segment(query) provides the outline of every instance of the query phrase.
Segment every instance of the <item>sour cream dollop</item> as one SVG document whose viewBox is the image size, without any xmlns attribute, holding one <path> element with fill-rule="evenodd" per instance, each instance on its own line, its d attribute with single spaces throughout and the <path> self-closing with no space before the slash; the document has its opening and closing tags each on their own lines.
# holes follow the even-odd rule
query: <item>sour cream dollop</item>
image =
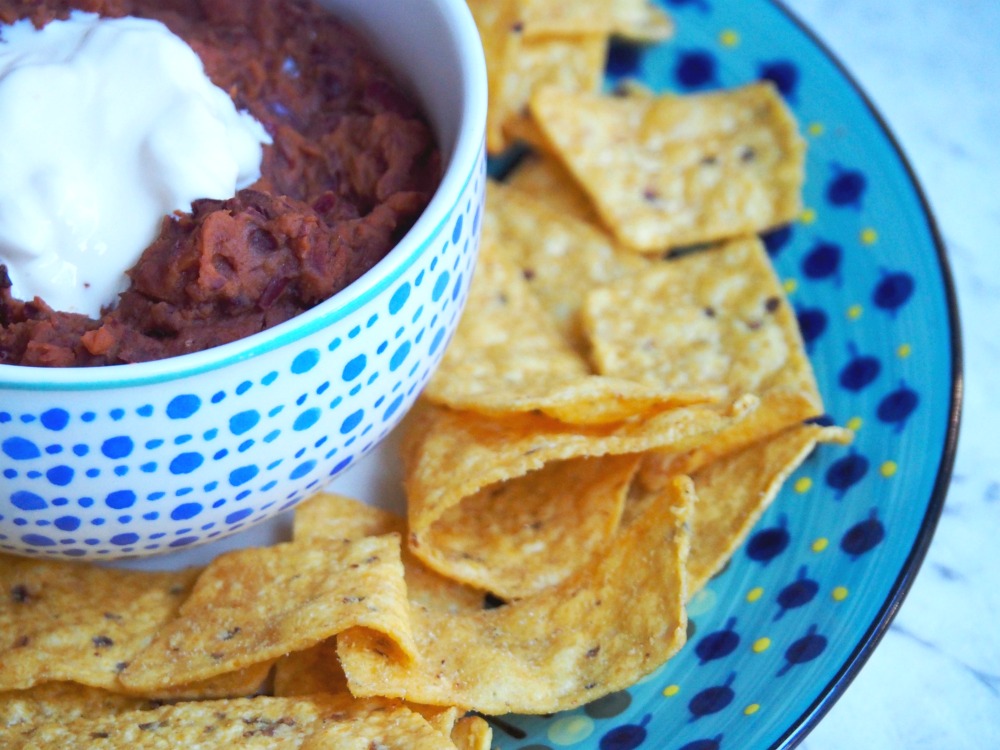
<svg viewBox="0 0 1000 750">
<path fill-rule="evenodd" d="M 228 198 L 259 179 L 263 145 L 272 142 L 264 127 L 248 113 L 238 111 L 228 94 L 210 81 L 196 52 L 158 21 L 135 18 L 104 19 L 90 13 L 74 12 L 66 21 L 52 21 L 39 31 L 27 20 L 0 28 L 0 263 L 6 264 L 16 298 L 29 300 L 38 295 L 55 309 L 98 317 L 103 306 L 113 305 L 128 283 L 126 273 L 158 233 L 163 216 L 190 209 L 195 198 Z"/>
</svg>

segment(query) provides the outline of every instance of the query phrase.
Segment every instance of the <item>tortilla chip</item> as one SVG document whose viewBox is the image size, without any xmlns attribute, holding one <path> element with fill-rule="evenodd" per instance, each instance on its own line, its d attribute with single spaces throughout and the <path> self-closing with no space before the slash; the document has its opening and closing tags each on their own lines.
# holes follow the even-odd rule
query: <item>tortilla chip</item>
<svg viewBox="0 0 1000 750">
<path fill-rule="evenodd" d="M 516 166 L 505 178 L 503 184 L 531 196 L 531 205 L 541 204 L 549 209 L 588 223 L 598 228 L 602 226 L 590 200 L 563 166 L 554 158 L 541 153 L 532 153 L 519 160 Z"/>
<path fill-rule="evenodd" d="M 565 579 L 596 550 L 603 549 L 616 530 L 629 487 L 640 457 L 627 455 L 556 461 L 521 477 L 488 486 L 445 512 L 421 539 L 420 558 L 447 577 L 481 588 L 509 601 L 534 594 Z"/>
<path fill-rule="evenodd" d="M 151 690 L 193 682 L 272 660 L 290 652 L 308 648 L 349 627 L 361 625 L 381 631 L 404 660 L 413 654 L 413 644 L 408 622 L 405 584 L 399 554 L 399 535 L 391 534 L 349 541 L 290 542 L 267 548 L 242 549 L 219 556 L 205 569 L 175 619 L 164 626 L 153 641 L 120 674 L 121 683 L 129 690 Z"/>
<path fill-rule="evenodd" d="M 492 728 L 483 718 L 476 716 L 467 716 L 459 719 L 450 735 L 452 741 L 458 750 L 489 750 L 492 746 Z"/>
<path fill-rule="evenodd" d="M 47 681 L 67 681 L 110 690 L 119 689 L 118 673 L 147 645 L 162 625 L 171 620 L 192 588 L 198 570 L 153 573 L 0 555 L 0 689 L 23 689 Z"/>
<path fill-rule="evenodd" d="M 335 638 L 330 638 L 306 649 L 293 652 L 277 660 L 274 670 L 273 695 L 280 697 L 308 695 L 321 693 L 332 694 L 349 694 L 347 682 L 336 653 Z"/>
<path fill-rule="evenodd" d="M 665 450 L 677 453 L 692 450 L 741 417 L 732 413 L 700 406 L 683 407 L 656 414 L 640 420 L 609 425 L 566 425 L 537 414 L 518 415 L 501 419 L 450 410 L 421 401 L 411 413 L 403 443 L 403 452 L 410 532 L 409 547 L 418 556 L 423 557 L 423 537 L 447 510 L 492 484 L 521 477 L 551 462 L 587 456 L 619 455 L 654 450 Z"/>
<path fill-rule="evenodd" d="M 800 213 L 805 145 L 792 115 L 772 84 L 764 81 L 736 89 L 681 96 L 619 98 L 547 88 L 534 91 L 530 110 L 551 147 L 580 183 L 607 227 L 624 245 L 645 252 L 695 245 L 763 231 L 791 221 Z"/>
<path fill-rule="evenodd" d="M 643 270 L 649 266 L 650 261 L 634 254 L 620 251 L 606 233 L 560 209 L 559 205 L 540 194 L 527 194 L 514 187 L 491 182 L 488 186 L 483 225 L 483 248 L 492 248 L 520 269 L 530 288 L 565 339 L 578 354 L 586 356 L 589 345 L 580 327 L 579 312 L 583 299 L 592 288 Z"/>
<path fill-rule="evenodd" d="M 517 30 L 519 23 L 519 0 L 466 0 L 480 34 L 484 50 L 487 72 L 488 96 L 490 103 L 487 114 L 486 139 L 487 151 L 491 154 L 501 153 L 507 146 L 507 137 L 503 131 L 503 124 L 509 108 L 500 105 L 505 99 L 504 89 L 508 84 L 508 68 L 512 65 L 520 39 Z"/>
<path fill-rule="evenodd" d="M 51 723 L 39 727 L 32 736 L 14 747 L 50 750 L 84 746 L 92 750 L 138 750 L 180 747 L 196 750 L 272 748 L 276 747 L 307 750 L 369 750 L 373 747 L 394 749 L 449 750 L 455 746 L 420 716 L 395 701 L 379 699 L 356 700 L 348 696 L 314 696 L 307 698 L 261 698 L 181 703 L 151 710 L 88 718 L 65 723 Z"/>
<path fill-rule="evenodd" d="M 39 726 L 49 723 L 64 723 L 83 717 L 99 715 L 111 715 L 134 710 L 154 708 L 158 704 L 150 700 L 119 695 L 102 689 L 89 687 L 67 682 L 55 682 L 37 686 L 26 690 L 0 692 L 0 747 L 11 747 L 23 737 L 31 735 Z"/>
<path fill-rule="evenodd" d="M 727 401 L 751 393 L 760 398 L 760 408 L 708 444 L 699 447 L 699 453 L 672 467 L 673 472 L 689 472 L 712 459 L 792 425 L 822 414 L 822 403 L 796 320 L 760 240 L 751 237 L 661 263 L 643 274 L 622 278 L 590 293 L 583 306 L 582 321 L 592 346 L 592 358 L 598 371 L 676 388 L 693 389 L 724 386 Z"/>
<path fill-rule="evenodd" d="M 607 56 L 608 42 L 606 34 L 594 34 L 559 37 L 527 38 L 519 31 L 512 34 L 515 41 L 505 49 L 510 57 L 504 67 L 500 99 L 490 101 L 490 110 L 496 112 L 501 122 L 507 144 L 531 131 L 518 121 L 530 120 L 529 103 L 535 91 L 542 88 L 575 92 L 598 92 L 602 84 Z"/>
<path fill-rule="evenodd" d="M 467 308 L 443 359 L 424 393 L 429 400 L 455 408 L 493 415 L 539 411 L 567 423 L 603 423 L 619 421 L 653 411 L 712 400 L 717 394 L 710 391 L 686 391 L 656 387 L 620 378 L 592 375 L 588 365 L 558 333 L 520 272 L 487 245 L 480 257 L 470 291 Z"/>
<path fill-rule="evenodd" d="M 614 35 L 636 42 L 661 42 L 673 37 L 674 25 L 670 16 L 660 7 L 648 0 L 576 0 L 569 2 L 562 0 L 523 0 L 522 17 L 525 37 L 552 35 L 581 34 L 585 33 Z"/>
<path fill-rule="evenodd" d="M 774 499 L 785 481 L 803 462 L 819 442 L 842 442 L 850 437 L 844 429 L 805 425 L 792 428 L 707 465 L 692 476 L 698 498 L 691 525 L 691 552 L 688 563 L 690 595 L 695 595 L 713 575 L 721 570 Z"/>
<path fill-rule="evenodd" d="M 354 539 L 359 537 L 392 533 L 407 534 L 406 519 L 346 497 L 328 493 L 320 493 L 296 507 L 293 531 L 295 540 L 326 539 Z M 482 592 L 446 578 L 428 568 L 404 545 L 401 552 L 408 597 L 411 602 L 427 608 L 452 612 L 480 610 L 483 606 L 484 597 Z"/>
<path fill-rule="evenodd" d="M 684 567 L 689 546 L 685 522 L 693 495 L 691 480 L 681 477 L 616 537 L 606 554 L 596 556 L 560 584 L 541 593 L 494 609 L 446 616 L 415 607 L 412 612 L 419 656 L 409 665 L 378 651 L 379 638 L 361 627 L 338 636 L 338 650 L 352 691 L 358 695 L 403 696 L 427 704 L 456 705 L 494 715 L 511 712 L 548 713 L 580 705 L 631 684 L 660 665 L 678 649 L 685 638 L 686 618 L 683 605 L 686 595 Z"/>
</svg>

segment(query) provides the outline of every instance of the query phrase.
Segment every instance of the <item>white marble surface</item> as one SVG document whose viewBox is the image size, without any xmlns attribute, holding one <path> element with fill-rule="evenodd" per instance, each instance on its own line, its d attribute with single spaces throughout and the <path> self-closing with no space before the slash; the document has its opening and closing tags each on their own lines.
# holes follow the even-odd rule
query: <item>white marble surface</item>
<svg viewBox="0 0 1000 750">
<path fill-rule="evenodd" d="M 844 63 L 872 99 L 899 140 L 925 190 L 946 244 L 958 293 L 964 340 L 965 402 L 956 466 L 944 513 L 922 569 L 883 641 L 850 687 L 800 746 L 804 750 L 866 749 L 953 750 L 1000 748 L 1000 501 L 1000 451 L 996 432 L 1000 417 L 1000 337 L 996 334 L 1000 313 L 1000 1 L 991 0 L 786 0 L 786 5 L 806 23 Z"/>
</svg>

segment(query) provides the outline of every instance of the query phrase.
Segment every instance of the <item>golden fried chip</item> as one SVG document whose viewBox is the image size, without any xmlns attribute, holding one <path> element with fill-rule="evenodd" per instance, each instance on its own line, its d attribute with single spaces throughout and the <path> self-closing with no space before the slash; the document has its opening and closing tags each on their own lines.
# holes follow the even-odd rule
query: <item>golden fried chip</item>
<svg viewBox="0 0 1000 750">
<path fill-rule="evenodd" d="M 360 627 L 338 636 L 338 649 L 352 691 L 358 695 L 402 696 L 424 703 L 461 706 L 490 714 L 552 712 L 580 705 L 628 685 L 659 666 L 681 646 L 686 633 L 684 568 L 689 547 L 685 522 L 693 495 L 691 480 L 681 476 L 616 538 L 605 554 L 595 556 L 567 580 L 543 592 L 494 609 L 448 616 L 414 607 L 412 613 L 419 656 L 409 665 L 380 652 L 379 637 Z"/>
<path fill-rule="evenodd" d="M 158 629 L 173 617 L 190 590 L 198 571 L 152 572 L 113 569 L 63 562 L 0 556 L 0 689 L 23 689 L 46 681 L 68 681 L 111 690 L 119 689 L 118 676 L 123 667 L 152 640 Z"/>
<path fill-rule="evenodd" d="M 81 719 L 66 723 L 45 724 L 11 749 L 62 750 L 68 747 L 86 747 L 92 750 L 149 750 L 172 747 L 194 750 L 220 750 L 232 748 L 281 748 L 308 750 L 370 750 L 375 747 L 391 750 L 451 750 L 455 745 L 419 715 L 397 702 L 375 698 L 359 700 L 346 696 L 313 696 L 306 698 L 259 698 L 182 703 L 150 710 Z"/>
<path fill-rule="evenodd" d="M 490 103 L 487 114 L 486 145 L 489 154 L 501 153 L 507 147 L 507 138 L 503 131 L 503 124 L 509 108 L 499 105 L 506 97 L 504 90 L 510 78 L 507 72 L 516 57 L 516 47 L 521 44 L 517 29 L 519 22 L 519 0 L 467 0 L 483 44 L 487 71 L 488 96 Z"/>
<path fill-rule="evenodd" d="M 542 412 L 567 423 L 602 423 L 620 421 L 651 411 L 713 400 L 719 395 L 709 390 L 687 391 L 592 374 L 585 360 L 562 338 L 518 270 L 487 246 L 479 259 L 476 274 L 472 282 L 467 308 L 439 367 L 423 394 L 431 401 L 455 408 L 497 415 L 534 411 Z"/>
<path fill-rule="evenodd" d="M 454 411 L 423 402 L 411 413 L 403 445 L 411 548 L 418 557 L 422 555 L 422 538 L 447 510 L 492 484 L 520 477 L 551 462 L 586 456 L 618 455 L 655 450 L 682 452 L 692 450 L 739 420 L 740 416 L 720 410 L 697 406 L 684 407 L 656 414 L 642 420 L 611 425 L 565 425 L 540 415 L 529 414 L 501 419 Z"/>
<path fill-rule="evenodd" d="M 157 704 L 146 699 L 123 696 L 105 690 L 67 682 L 52 682 L 21 691 L 0 691 L 0 746 L 7 748 L 14 746 L 20 736 L 30 736 L 38 726 L 49 723 L 65 723 L 85 716 L 110 715 L 133 710 L 154 708 Z"/>
<path fill-rule="evenodd" d="M 119 674 L 123 685 L 130 690 L 150 690 L 202 680 L 277 658 L 292 651 L 306 649 L 348 627 L 363 625 L 384 633 L 403 659 L 412 655 L 414 647 L 409 627 L 405 584 L 399 554 L 399 535 L 392 534 L 349 541 L 292 542 L 267 548 L 241 549 L 218 557 L 205 569 L 177 617 L 162 628 L 155 639 Z"/>
<path fill-rule="evenodd" d="M 281 658 L 275 663 L 273 683 L 273 695 L 280 697 L 308 695 L 321 693 L 332 694 L 349 694 L 347 683 L 336 652 L 335 638 L 330 638 L 308 648 L 292 652 Z"/>
<path fill-rule="evenodd" d="M 700 244 L 762 231 L 793 220 L 800 211 L 805 146 L 796 122 L 773 85 L 765 82 L 730 90 L 682 96 L 620 98 L 552 89 L 535 90 L 530 110 L 548 142 L 588 194 L 608 229 L 625 245 L 640 251 L 655 251 Z"/>
<path fill-rule="evenodd" d="M 671 470 L 688 472 L 716 457 L 797 423 L 822 414 L 822 404 L 811 365 L 806 355 L 795 315 L 784 294 L 760 240 L 751 237 L 658 264 L 643 274 L 623 278 L 589 293 L 581 317 L 592 347 L 592 358 L 599 372 L 680 388 L 695 389 L 722 384 L 731 400 L 752 393 L 762 402 L 749 416 Z"/>
<path fill-rule="evenodd" d="M 520 269 L 530 288 L 563 336 L 578 354 L 586 355 L 589 346 L 580 328 L 579 311 L 585 295 L 594 287 L 648 268 L 650 261 L 637 255 L 619 250 L 607 234 L 570 213 L 562 211 L 557 201 L 540 193 L 527 194 L 517 188 L 491 182 L 488 187 L 483 224 L 483 248 L 490 248 Z"/>
<path fill-rule="evenodd" d="M 688 563 L 689 591 L 692 595 L 702 588 L 709 578 L 718 572 L 744 540 L 752 527 L 771 503 L 785 481 L 813 450 L 818 442 L 842 442 L 849 437 L 846 430 L 805 424 L 792 428 L 703 467 L 692 476 L 698 498 L 691 523 L 691 552 Z"/>
<path fill-rule="evenodd" d="M 635 455 L 584 458 L 553 462 L 520 477 L 491 485 L 446 511 L 420 540 L 420 558 L 447 577 L 475 586 L 508 600 L 531 595 L 566 578 L 596 550 L 604 547 L 616 529 L 639 457 Z"/>
<path fill-rule="evenodd" d="M 294 534 L 296 540 L 323 539 L 353 539 L 358 537 L 391 533 L 406 534 L 406 519 L 346 497 L 328 493 L 319 493 L 295 508 Z M 428 568 L 404 545 L 401 552 L 408 597 L 412 602 L 424 607 L 449 611 L 473 611 L 483 608 L 483 593 L 444 577 Z"/>
<path fill-rule="evenodd" d="M 451 739 L 458 750 L 489 750 L 492 746 L 492 728 L 483 718 L 476 716 L 467 716 L 459 718 L 450 734 Z"/>
<path fill-rule="evenodd" d="M 672 19 L 662 8 L 649 0 L 575 0 L 571 3 L 564 0 L 523 0 L 522 7 L 523 33 L 529 37 L 534 36 L 580 34 L 584 33 L 613 35 L 639 42 L 659 42 L 673 37 L 674 27 Z"/>
<path fill-rule="evenodd" d="M 519 160 L 515 168 L 505 177 L 503 185 L 531 196 L 530 206 L 542 205 L 551 210 L 582 221 L 601 228 L 600 221 L 589 199 L 565 168 L 554 158 L 541 153 L 531 153 Z M 504 201 L 505 191 L 498 190 L 490 197 Z M 488 205 L 487 210 L 503 211 L 502 207 L 496 208 Z"/>
</svg>

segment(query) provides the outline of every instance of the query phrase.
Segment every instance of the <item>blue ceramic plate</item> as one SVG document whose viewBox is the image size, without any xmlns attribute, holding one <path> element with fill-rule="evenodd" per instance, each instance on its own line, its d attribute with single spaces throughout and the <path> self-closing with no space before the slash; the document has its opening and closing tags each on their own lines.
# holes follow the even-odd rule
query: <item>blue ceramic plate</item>
<svg viewBox="0 0 1000 750">
<path fill-rule="evenodd" d="M 638 685 L 571 712 L 540 718 L 506 718 L 493 722 L 498 747 L 525 750 L 565 748 L 705 750 L 787 747 L 801 740 L 857 672 L 885 630 L 921 563 L 941 509 L 954 455 L 960 392 L 960 344 L 955 301 L 942 247 L 920 189 L 887 128 L 845 71 L 785 9 L 769 0 L 671 0 L 665 4 L 676 20 L 677 36 L 669 43 L 653 47 L 613 46 L 608 67 L 609 87 L 620 77 L 637 78 L 654 89 L 684 93 L 737 85 L 764 78 L 773 80 L 796 113 L 809 145 L 803 213 L 795 225 L 767 236 L 767 246 L 795 308 L 831 419 L 858 431 L 852 447 L 823 446 L 797 471 L 725 570 L 691 601 L 688 645 L 673 660 Z"/>
</svg>

